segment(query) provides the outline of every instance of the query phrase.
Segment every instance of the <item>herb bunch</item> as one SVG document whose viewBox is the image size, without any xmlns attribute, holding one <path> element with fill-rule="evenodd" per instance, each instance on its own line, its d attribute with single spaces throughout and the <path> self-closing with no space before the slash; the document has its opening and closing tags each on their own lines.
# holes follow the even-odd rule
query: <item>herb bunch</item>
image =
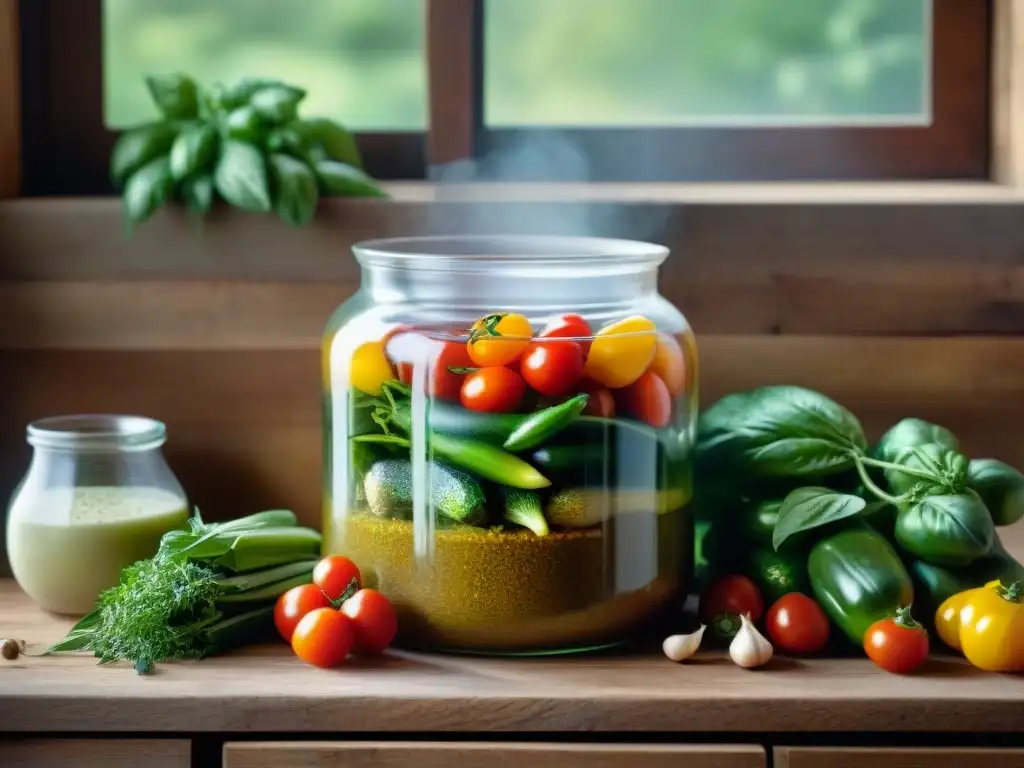
<svg viewBox="0 0 1024 768">
<path fill-rule="evenodd" d="M 218 85 L 205 90 L 186 74 L 146 77 L 146 85 L 162 119 L 127 130 L 115 144 L 111 159 L 111 179 L 122 194 L 128 227 L 144 222 L 159 208 L 170 201 L 182 201 L 193 214 L 206 215 L 217 197 L 240 209 L 260 213 L 273 211 L 294 227 L 304 225 L 314 216 L 320 196 L 386 197 L 384 190 L 365 173 L 354 137 L 338 123 L 325 118 L 303 118 L 297 113 L 307 91 L 277 80 L 247 77 L 228 87 Z"/>
</svg>

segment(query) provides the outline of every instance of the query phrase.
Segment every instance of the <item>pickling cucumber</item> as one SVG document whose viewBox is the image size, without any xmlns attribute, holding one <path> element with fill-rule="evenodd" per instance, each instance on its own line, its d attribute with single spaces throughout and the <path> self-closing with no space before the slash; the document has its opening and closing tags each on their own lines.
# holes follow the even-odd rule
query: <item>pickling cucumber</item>
<svg viewBox="0 0 1024 768">
<path fill-rule="evenodd" d="M 456 522 L 473 525 L 483 522 L 486 516 L 484 506 L 485 497 L 480 484 L 469 475 L 439 462 L 429 462 L 427 468 L 430 484 L 432 504 L 437 513 Z M 379 518 L 412 519 L 414 488 L 412 478 L 412 465 L 408 459 L 384 459 L 373 464 L 364 479 L 364 490 L 370 512 Z"/>
</svg>

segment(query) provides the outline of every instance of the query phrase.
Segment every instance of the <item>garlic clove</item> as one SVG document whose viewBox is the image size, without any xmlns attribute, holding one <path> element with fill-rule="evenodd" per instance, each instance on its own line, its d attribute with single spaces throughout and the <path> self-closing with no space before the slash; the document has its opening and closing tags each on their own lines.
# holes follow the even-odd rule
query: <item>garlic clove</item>
<svg viewBox="0 0 1024 768">
<path fill-rule="evenodd" d="M 770 660 L 773 654 L 773 648 L 769 641 L 757 630 L 747 614 L 741 616 L 741 626 L 731 643 L 729 649 L 730 656 L 737 665 L 749 669 L 764 665 Z"/>
<path fill-rule="evenodd" d="M 699 648 L 706 626 L 702 623 L 697 630 L 689 634 L 672 635 L 663 641 L 663 651 L 668 658 L 675 662 L 680 662 L 692 656 Z"/>
</svg>

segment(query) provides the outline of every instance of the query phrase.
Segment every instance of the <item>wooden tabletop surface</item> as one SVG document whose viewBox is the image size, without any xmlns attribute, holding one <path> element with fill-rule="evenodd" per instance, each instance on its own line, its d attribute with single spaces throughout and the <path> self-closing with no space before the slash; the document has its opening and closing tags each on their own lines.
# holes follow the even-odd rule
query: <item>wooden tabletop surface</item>
<svg viewBox="0 0 1024 768">
<path fill-rule="evenodd" d="M 722 653 L 700 654 L 685 665 L 672 664 L 657 652 L 563 658 L 504 659 L 392 652 L 382 659 L 356 661 L 336 670 L 318 670 L 299 662 L 284 645 L 268 645 L 198 662 L 160 664 L 152 676 L 138 677 L 128 665 L 99 666 L 91 655 L 23 656 L 14 661 L 0 660 L 0 731 L 125 732 L 155 731 L 358 732 L 454 732 L 458 731 L 757 732 L 783 731 L 1024 732 L 1024 677 L 982 673 L 951 657 L 935 656 L 921 673 L 908 677 L 891 676 L 862 659 L 775 660 L 767 667 L 750 672 L 737 667 Z M 0 581 L 0 635 L 18 637 L 37 649 L 61 637 L 72 622 L 52 617 L 35 608 L 11 581 Z"/>
</svg>

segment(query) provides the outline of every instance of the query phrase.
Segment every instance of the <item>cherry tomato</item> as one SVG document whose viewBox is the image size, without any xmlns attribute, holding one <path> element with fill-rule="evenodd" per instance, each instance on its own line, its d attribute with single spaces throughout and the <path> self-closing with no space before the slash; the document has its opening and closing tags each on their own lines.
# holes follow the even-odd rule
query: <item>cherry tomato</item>
<svg viewBox="0 0 1024 768">
<path fill-rule="evenodd" d="M 467 349 L 473 364 L 483 367 L 488 366 L 503 366 L 517 359 L 529 343 L 532 336 L 532 328 L 527 318 L 519 314 L 493 314 L 479 320 L 472 326 L 470 339 L 467 343 Z"/>
<path fill-rule="evenodd" d="M 740 623 L 738 617 L 743 614 L 748 614 L 751 621 L 756 623 L 763 614 L 763 599 L 756 585 L 747 577 L 740 575 L 727 575 L 712 583 L 704 595 L 700 598 L 699 607 L 701 620 L 719 634 L 734 634 Z"/>
<path fill-rule="evenodd" d="M 305 615 L 299 622 L 294 631 L 291 642 L 294 653 L 302 660 L 312 665 L 325 668 L 336 666 L 345 660 L 351 651 L 354 641 L 354 625 L 349 617 L 332 608 L 318 608 Z"/>
<path fill-rule="evenodd" d="M 312 583 L 294 587 L 281 595 L 276 602 L 274 612 L 274 622 L 277 629 L 284 640 L 290 643 L 297 624 L 307 614 L 315 609 L 330 607 L 330 601 L 320 588 Z"/>
<path fill-rule="evenodd" d="M 577 388 L 579 392 L 588 394 L 590 397 L 583 411 L 583 415 L 611 418 L 615 417 L 616 407 L 615 400 L 611 390 L 596 382 L 588 379 L 582 379 Z"/>
<path fill-rule="evenodd" d="M 566 314 L 549 323 L 539 335 L 543 338 L 554 337 L 580 339 L 589 339 L 584 341 L 579 341 L 584 359 L 589 351 L 591 343 L 590 338 L 592 334 L 590 326 L 582 316 L 577 314 Z"/>
<path fill-rule="evenodd" d="M 864 637 L 864 649 L 868 657 L 879 667 L 894 674 L 906 674 L 915 670 L 923 664 L 929 654 L 929 641 L 927 631 L 911 617 L 910 607 L 898 609 L 896 616 L 879 620 L 870 626 Z"/>
<path fill-rule="evenodd" d="M 686 382 L 686 366 L 683 352 L 677 341 L 670 335 L 658 332 L 655 347 L 655 354 L 649 370 L 659 376 L 665 384 L 671 397 L 675 397 L 684 391 Z"/>
<path fill-rule="evenodd" d="M 541 394 L 556 397 L 570 392 L 578 381 L 582 373 L 584 362 L 583 352 L 579 344 L 572 342 L 531 342 L 523 353 L 520 364 L 521 373 L 527 384 Z"/>
<path fill-rule="evenodd" d="M 519 406 L 525 392 L 525 385 L 522 378 L 514 371 L 504 367 L 487 367 L 476 370 L 467 376 L 461 390 L 461 402 L 465 408 L 476 411 L 503 413 L 512 412 Z"/>
<path fill-rule="evenodd" d="M 395 375 L 390 362 L 386 356 L 383 343 L 376 341 L 362 343 L 353 354 L 350 370 L 350 382 L 353 387 L 365 393 L 376 396 L 380 396 L 384 382 L 395 379 Z"/>
<path fill-rule="evenodd" d="M 671 419 L 672 407 L 672 398 L 664 381 L 656 374 L 651 371 L 647 371 L 627 387 L 619 391 L 619 399 L 623 412 L 656 428 L 665 427 Z"/>
<path fill-rule="evenodd" d="M 801 654 L 814 653 L 823 649 L 827 643 L 829 635 L 829 621 L 819 604 L 811 598 L 801 593 L 793 592 L 783 596 L 772 605 L 766 616 L 766 627 L 770 639 L 775 646 L 785 651 Z"/>
<path fill-rule="evenodd" d="M 368 588 L 359 591 L 342 605 L 341 611 L 350 618 L 354 626 L 356 651 L 362 653 L 380 653 L 391 644 L 397 631 L 397 618 L 393 607 L 386 597 L 376 590 Z"/>
<path fill-rule="evenodd" d="M 337 601 L 349 588 L 354 581 L 356 591 L 361 587 L 361 574 L 355 563 L 348 558 L 340 555 L 331 555 L 325 557 L 318 562 L 313 571 L 312 578 L 313 582 L 326 596 L 331 601 Z"/>
</svg>

